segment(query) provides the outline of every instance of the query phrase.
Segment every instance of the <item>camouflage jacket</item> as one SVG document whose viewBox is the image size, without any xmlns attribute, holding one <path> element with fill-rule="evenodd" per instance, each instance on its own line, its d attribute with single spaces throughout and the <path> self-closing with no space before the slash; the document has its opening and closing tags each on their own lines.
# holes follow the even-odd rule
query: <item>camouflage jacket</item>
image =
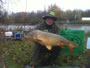
<svg viewBox="0 0 90 68">
<path fill-rule="evenodd" d="M 60 30 L 58 26 L 55 24 L 51 25 L 53 26 L 49 28 L 50 27 L 47 27 L 45 23 L 42 23 L 36 26 L 38 27 L 34 28 L 36 29 L 44 31 L 53 33 L 58 34 L 59 34 L 59 30 Z"/>
</svg>

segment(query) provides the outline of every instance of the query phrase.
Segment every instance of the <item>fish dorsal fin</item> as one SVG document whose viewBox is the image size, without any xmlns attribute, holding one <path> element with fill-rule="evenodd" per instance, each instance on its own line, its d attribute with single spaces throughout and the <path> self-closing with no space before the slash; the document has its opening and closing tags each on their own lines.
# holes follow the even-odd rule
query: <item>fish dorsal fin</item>
<svg viewBox="0 0 90 68">
<path fill-rule="evenodd" d="M 46 45 L 46 48 L 49 50 L 53 49 L 52 48 L 52 46 L 48 45 Z"/>
</svg>

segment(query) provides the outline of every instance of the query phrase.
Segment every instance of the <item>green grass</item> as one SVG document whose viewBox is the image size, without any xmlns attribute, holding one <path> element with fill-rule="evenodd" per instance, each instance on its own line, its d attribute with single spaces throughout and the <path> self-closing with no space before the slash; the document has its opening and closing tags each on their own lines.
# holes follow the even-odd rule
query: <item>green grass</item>
<svg viewBox="0 0 90 68">
<path fill-rule="evenodd" d="M 9 68 L 23 68 L 23 65 L 29 62 L 32 54 L 32 52 L 34 45 L 32 42 L 23 40 L 24 41 L 8 41 L 0 40 L 0 57 L 1 55 L 0 60 L 2 60 L 0 63 L 0 64 L 2 67 L 4 63 L 6 67 Z M 3 62 L 3 63 L 2 64 L 2 62 Z"/>
</svg>

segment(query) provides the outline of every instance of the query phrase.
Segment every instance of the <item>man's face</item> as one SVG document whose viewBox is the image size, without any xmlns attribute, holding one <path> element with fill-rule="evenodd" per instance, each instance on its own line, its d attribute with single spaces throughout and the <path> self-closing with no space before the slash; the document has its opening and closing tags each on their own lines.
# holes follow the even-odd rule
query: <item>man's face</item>
<svg viewBox="0 0 90 68">
<path fill-rule="evenodd" d="M 47 18 L 45 21 L 47 25 L 52 25 L 54 22 L 55 21 L 51 18 Z"/>
</svg>

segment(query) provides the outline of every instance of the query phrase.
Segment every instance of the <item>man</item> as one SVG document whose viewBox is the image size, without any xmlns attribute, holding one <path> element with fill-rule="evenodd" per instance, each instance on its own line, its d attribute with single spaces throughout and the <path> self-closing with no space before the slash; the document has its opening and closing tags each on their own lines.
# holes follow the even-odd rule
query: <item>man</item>
<svg viewBox="0 0 90 68">
<path fill-rule="evenodd" d="M 51 65 L 49 66 L 53 65 L 57 65 L 57 64 L 56 60 L 60 53 L 61 48 L 57 46 L 55 46 L 51 49 L 53 50 L 49 50 L 44 46 L 40 46 L 42 45 L 38 43 L 34 43 L 36 44 L 35 49 L 32 55 L 31 62 L 30 64 L 34 66 L 47 66 Z M 37 26 L 36 29 L 44 31 L 53 33 L 58 34 L 59 34 L 59 30 L 61 30 L 56 26 L 55 21 L 58 19 L 54 16 L 49 14 L 49 15 L 44 16 L 42 17 L 44 21 L 44 22 Z M 63 45 L 62 43 L 61 45 Z"/>
</svg>

